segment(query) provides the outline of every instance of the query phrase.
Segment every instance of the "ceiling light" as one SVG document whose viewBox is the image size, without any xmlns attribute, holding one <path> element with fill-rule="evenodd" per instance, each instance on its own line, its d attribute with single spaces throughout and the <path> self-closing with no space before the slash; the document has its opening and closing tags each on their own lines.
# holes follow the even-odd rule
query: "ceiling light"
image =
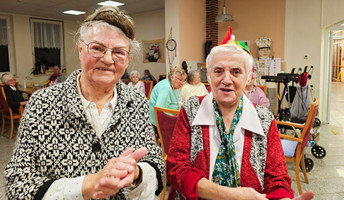
<svg viewBox="0 0 344 200">
<path fill-rule="evenodd" d="M 106 1 L 98 3 L 98 5 L 107 6 L 111 6 L 116 7 L 124 5 L 124 3 L 117 2 L 113 1 Z"/>
<path fill-rule="evenodd" d="M 79 15 L 84 14 L 86 13 L 82 11 L 72 10 L 66 10 L 68 11 L 64 11 L 61 13 L 73 15 Z"/>
<path fill-rule="evenodd" d="M 229 14 L 226 14 L 225 0 L 224 0 L 223 11 L 222 9 L 222 14 L 218 15 L 216 18 L 216 22 L 222 22 L 229 21 L 233 21 L 233 17 Z"/>
</svg>

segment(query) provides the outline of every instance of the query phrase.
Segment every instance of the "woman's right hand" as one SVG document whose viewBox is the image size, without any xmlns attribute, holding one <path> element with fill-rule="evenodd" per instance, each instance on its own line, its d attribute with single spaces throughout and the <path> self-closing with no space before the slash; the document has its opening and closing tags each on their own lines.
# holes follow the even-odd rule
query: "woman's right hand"
<svg viewBox="0 0 344 200">
<path fill-rule="evenodd" d="M 29 101 L 21 101 L 20 104 L 21 106 L 25 106 L 28 102 Z"/>
<path fill-rule="evenodd" d="M 122 188 L 132 183 L 133 179 L 133 173 L 135 172 L 137 161 L 143 157 L 147 153 L 147 149 L 144 147 L 139 149 L 134 152 L 132 148 L 129 148 L 121 154 L 121 156 L 109 160 L 105 167 L 97 173 L 85 176 L 82 187 L 82 192 L 84 199 L 97 198 L 107 198 L 114 195 Z M 130 177 L 128 181 L 128 177 Z"/>
</svg>

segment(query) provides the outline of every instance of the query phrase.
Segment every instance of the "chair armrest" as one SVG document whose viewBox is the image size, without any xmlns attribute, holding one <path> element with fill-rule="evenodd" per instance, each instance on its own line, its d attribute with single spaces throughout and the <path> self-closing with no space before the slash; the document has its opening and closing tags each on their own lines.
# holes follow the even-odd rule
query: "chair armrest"
<svg viewBox="0 0 344 200">
<path fill-rule="evenodd" d="M 302 139 L 287 135 L 283 134 L 279 134 L 280 138 L 281 138 L 294 141 L 301 143 L 302 143 Z"/>
<path fill-rule="evenodd" d="M 292 123 L 290 122 L 276 121 L 277 126 L 278 125 L 282 125 L 289 126 L 302 129 L 306 126 L 302 124 Z"/>
</svg>

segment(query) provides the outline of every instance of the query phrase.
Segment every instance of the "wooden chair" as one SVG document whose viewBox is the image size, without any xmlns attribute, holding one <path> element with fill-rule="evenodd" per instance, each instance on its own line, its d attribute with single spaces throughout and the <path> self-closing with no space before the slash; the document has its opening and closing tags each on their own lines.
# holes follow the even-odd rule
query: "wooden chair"
<svg viewBox="0 0 344 200">
<path fill-rule="evenodd" d="M 160 145 L 162 148 L 163 157 L 166 164 L 168 149 L 169 151 L 170 142 L 174 129 L 175 123 L 176 123 L 179 112 L 179 110 L 176 110 L 159 107 L 155 106 L 157 107 L 154 107 L 154 111 L 157 128 L 160 142 Z M 167 182 L 167 174 L 166 174 L 164 182 L 164 188 L 161 193 L 160 199 L 163 200 L 165 197 Z"/>
<path fill-rule="evenodd" d="M 144 83 L 145 87 L 145 94 L 148 100 L 150 99 L 150 95 L 152 91 L 153 85 L 153 81 L 147 80 L 140 80 Z"/>
<path fill-rule="evenodd" d="M 203 83 L 210 94 L 211 91 L 211 88 L 210 83 L 206 82 L 207 83 Z"/>
<path fill-rule="evenodd" d="M 10 134 L 9 139 L 12 139 L 13 135 L 14 125 L 14 119 L 18 119 L 19 123 L 20 122 L 23 112 L 23 108 L 21 105 L 19 108 L 19 112 L 18 114 L 14 114 L 12 111 L 12 109 L 8 106 L 7 101 L 7 99 L 4 91 L 4 87 L 2 86 L 1 85 L 0 98 L 0 110 L 2 117 L 2 124 L 1 135 L 5 134 L 4 133 L 5 123 L 5 119 L 7 119 L 11 120 L 11 130 Z"/>
<path fill-rule="evenodd" d="M 300 129 L 302 134 L 298 137 L 291 136 L 283 134 L 280 134 L 280 136 L 285 155 L 286 161 L 295 162 L 295 168 L 296 180 L 299 194 L 302 194 L 302 189 L 300 181 L 300 163 L 301 161 L 302 170 L 306 183 L 310 183 L 309 182 L 306 171 L 304 155 L 304 149 L 309 139 L 310 134 L 318 107 L 318 102 L 317 98 L 314 98 L 314 101 L 311 103 L 307 119 L 305 124 L 299 124 L 287 122 L 277 121 L 276 122 L 277 125 L 280 125 L 292 127 L 294 129 Z M 294 146 L 295 148 L 292 147 L 290 153 L 286 155 L 287 147 L 291 148 L 289 147 Z"/>
<path fill-rule="evenodd" d="M 264 85 L 257 85 L 257 87 L 261 88 L 264 92 L 266 96 L 267 94 L 267 87 Z"/>
</svg>

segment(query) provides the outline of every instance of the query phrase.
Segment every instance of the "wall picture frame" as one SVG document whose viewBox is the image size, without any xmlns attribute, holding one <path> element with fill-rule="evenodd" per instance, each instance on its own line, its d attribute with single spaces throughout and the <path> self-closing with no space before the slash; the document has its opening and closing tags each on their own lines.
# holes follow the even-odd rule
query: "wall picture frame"
<svg viewBox="0 0 344 200">
<path fill-rule="evenodd" d="M 161 63 L 165 63 L 165 43 L 164 39 L 160 39 L 156 40 L 143 40 L 142 43 L 142 49 L 143 59 L 143 63 L 151 63 L 156 62 Z"/>
</svg>

